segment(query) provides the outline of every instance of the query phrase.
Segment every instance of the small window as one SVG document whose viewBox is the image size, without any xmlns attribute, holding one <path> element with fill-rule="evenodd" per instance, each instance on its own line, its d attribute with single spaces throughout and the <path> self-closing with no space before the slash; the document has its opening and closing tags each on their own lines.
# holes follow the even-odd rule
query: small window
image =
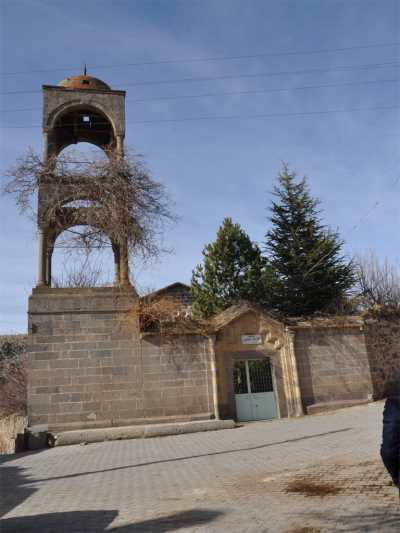
<svg viewBox="0 0 400 533">
<path fill-rule="evenodd" d="M 86 123 L 90 123 L 90 116 L 86 115 L 85 115 L 83 116 L 82 117 L 82 122 Z"/>
<path fill-rule="evenodd" d="M 90 81 L 89 83 L 89 80 L 82 80 L 82 84 L 89 85 Z"/>
</svg>

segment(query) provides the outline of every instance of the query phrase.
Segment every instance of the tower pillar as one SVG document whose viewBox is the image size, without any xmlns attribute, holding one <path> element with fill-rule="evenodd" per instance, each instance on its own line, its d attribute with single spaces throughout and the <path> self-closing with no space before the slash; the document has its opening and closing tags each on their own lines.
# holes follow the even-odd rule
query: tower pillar
<svg viewBox="0 0 400 533">
<path fill-rule="evenodd" d="M 46 286 L 48 282 L 47 277 L 47 257 L 46 234 L 45 230 L 39 227 L 37 234 L 37 247 L 38 251 L 37 274 L 37 286 L 40 287 Z"/>
</svg>

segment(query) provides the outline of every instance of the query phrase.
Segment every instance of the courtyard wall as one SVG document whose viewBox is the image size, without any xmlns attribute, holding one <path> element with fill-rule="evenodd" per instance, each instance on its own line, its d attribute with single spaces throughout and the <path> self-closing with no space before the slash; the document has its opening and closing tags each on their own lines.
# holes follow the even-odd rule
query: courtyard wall
<svg viewBox="0 0 400 533">
<path fill-rule="evenodd" d="M 189 336 L 179 346 L 156 335 L 142 338 L 139 329 L 136 295 L 128 290 L 113 288 L 79 289 L 54 289 L 34 289 L 29 302 L 28 418 L 31 427 L 54 431 L 67 429 L 116 426 L 181 419 L 208 418 L 212 417 L 212 403 L 210 397 L 209 341 L 200 336 Z"/>
<path fill-rule="evenodd" d="M 372 319 L 366 320 L 365 341 L 370 366 L 374 400 L 378 400 L 383 398 L 392 393 L 400 395 L 400 318 L 394 318 L 390 320 L 386 319 Z"/>
<path fill-rule="evenodd" d="M 323 404 L 331 402 L 372 399 L 373 388 L 363 326 L 361 324 L 353 326 L 347 325 L 332 326 L 314 325 L 296 329 L 295 334 L 295 349 L 302 400 L 304 410 L 314 404 Z"/>
<path fill-rule="evenodd" d="M 75 289 L 34 288 L 29 304 L 28 381 L 28 409 L 29 425 L 34 428 L 53 431 L 213 418 L 219 412 L 220 418 L 236 418 L 233 370 L 236 361 L 267 357 L 271 362 L 276 403 L 279 417 L 297 416 L 311 411 L 313 407 L 345 402 L 368 401 L 385 397 L 390 383 L 394 379 L 400 384 L 400 321 L 367 320 L 361 317 L 338 317 L 304 320 L 279 321 L 263 312 L 246 304 L 232 306 L 200 328 L 186 327 L 192 324 L 185 314 L 191 303 L 184 284 L 175 284 L 151 295 L 141 303 L 133 290 L 117 288 Z M 177 309 L 185 311 L 180 329 L 172 328 L 169 334 L 162 328 L 141 329 L 140 313 L 151 311 L 149 306 L 165 298 L 178 302 Z M 250 345 L 242 342 L 242 335 L 258 335 L 258 342 Z"/>
</svg>

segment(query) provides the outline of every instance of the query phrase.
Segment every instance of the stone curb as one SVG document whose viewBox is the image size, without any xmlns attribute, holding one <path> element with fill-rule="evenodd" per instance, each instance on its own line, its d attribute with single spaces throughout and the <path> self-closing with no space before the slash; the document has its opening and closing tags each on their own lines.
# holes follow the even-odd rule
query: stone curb
<svg viewBox="0 0 400 533">
<path fill-rule="evenodd" d="M 161 436 L 174 435 L 204 431 L 209 431 L 235 428 L 237 424 L 232 420 L 208 420 L 206 421 L 196 421 L 180 423 L 172 423 L 132 426 L 78 430 L 74 430 L 57 433 L 48 432 L 48 442 L 50 446 L 59 446 L 85 443 L 90 443 L 116 440 L 157 437 Z"/>
<path fill-rule="evenodd" d="M 368 404 L 373 403 L 373 399 L 361 399 L 359 400 L 347 400 L 318 403 L 312 404 L 307 407 L 307 415 L 326 414 L 335 411 L 351 407 L 354 407 Z"/>
</svg>

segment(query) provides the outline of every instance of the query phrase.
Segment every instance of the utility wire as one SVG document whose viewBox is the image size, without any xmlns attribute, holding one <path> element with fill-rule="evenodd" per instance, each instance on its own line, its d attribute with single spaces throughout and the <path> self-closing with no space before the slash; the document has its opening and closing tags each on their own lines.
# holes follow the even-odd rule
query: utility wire
<svg viewBox="0 0 400 533">
<path fill-rule="evenodd" d="M 369 80 L 350 82 L 327 84 L 302 86 L 287 88 L 271 88 L 251 90 L 205 93 L 190 95 L 162 96 L 137 99 L 133 99 L 127 98 L 126 101 L 135 104 L 156 101 L 171 101 L 185 99 L 192 99 L 225 96 L 248 95 L 270 93 L 287 92 L 301 90 L 342 87 L 361 85 L 366 85 L 382 83 L 395 83 L 399 81 L 399 77 L 392 79 Z M 35 108 L 3 109 L 0 113 L 6 113 L 28 111 L 40 111 L 42 107 L 37 107 Z"/>
<path fill-rule="evenodd" d="M 360 227 L 361 223 L 368 219 L 371 214 L 378 206 L 383 203 L 380 201 L 376 201 L 373 205 L 359 220 L 350 230 L 345 233 L 343 240 L 346 240 L 347 238 L 352 232 Z M 304 275 L 304 279 L 314 270 L 315 270 L 322 261 L 332 254 L 331 249 L 329 252 L 323 255 L 306 271 Z M 325 245 L 326 239 L 324 239 L 317 248 L 314 253 L 320 252 L 318 251 Z M 400 179 L 400 177 L 394 182 L 394 187 Z"/>
<path fill-rule="evenodd" d="M 315 68 L 290 71 L 282 71 L 250 74 L 232 75 L 224 75 L 212 77 L 184 78 L 173 80 L 141 81 L 143 82 L 126 83 L 125 86 L 134 86 L 157 85 L 175 83 L 197 82 L 208 81 L 214 81 L 234 79 L 251 78 L 275 76 L 305 74 L 311 74 L 321 72 L 327 72 L 346 71 L 370 69 L 393 66 L 399 68 L 400 64 L 397 60 L 396 61 L 388 62 L 372 64 L 340 66 L 329 68 Z"/>
<path fill-rule="evenodd" d="M 342 66 L 327 68 L 316 68 L 288 71 L 269 72 L 265 73 L 226 75 L 207 77 L 183 78 L 168 80 L 156 80 L 152 81 L 148 80 L 144 81 L 128 83 L 122 84 L 125 86 L 137 86 L 162 85 L 180 83 L 228 80 L 237 79 L 265 77 L 287 75 L 308 74 L 343 71 L 366 70 L 378 68 L 395 67 L 399 67 L 400 63 L 396 60 L 391 62 L 387 62 L 371 64 Z M 0 95 L 29 94 L 41 93 L 41 90 L 21 90 L 19 91 L 9 91 L 1 92 Z"/>
<path fill-rule="evenodd" d="M 376 208 L 384 203 L 382 200 L 377 200 L 369 210 L 360 218 L 356 224 L 345 233 L 344 238 L 345 239 L 352 233 L 361 226 L 361 223 L 365 222 L 372 213 Z M 329 252 L 320 257 L 320 259 L 313 264 L 310 269 L 305 272 L 304 279 L 326 258 L 330 255 L 331 252 Z M 390 187 L 394 189 L 400 181 L 400 176 L 393 181 L 392 186 Z M 326 243 L 324 242 L 318 247 L 320 248 Z"/>
<path fill-rule="evenodd" d="M 257 114 L 249 115 L 223 115 L 190 117 L 173 119 L 162 119 L 142 120 L 129 122 L 125 125 L 151 124 L 156 123 L 175 123 L 193 121 L 222 120 L 247 119 L 285 117 L 320 115 L 336 113 L 346 113 L 353 112 L 389 110 L 400 109 L 400 105 L 393 105 L 391 106 L 381 106 L 365 107 L 341 109 L 323 110 L 298 112 Z M 42 125 L 22 125 L 18 126 L 2 126 L 3 129 L 20 129 L 41 128 Z M 67 124 L 64 123 L 57 127 L 63 128 L 66 126 L 73 126 L 73 123 Z M 102 130 L 97 129 L 93 130 L 96 133 L 109 131 L 109 129 L 104 129 Z M 109 124 L 104 121 L 96 124 Z"/>
<path fill-rule="evenodd" d="M 273 88 L 249 90 L 220 92 L 210 93 L 205 93 L 193 95 L 162 96 L 137 99 L 129 99 L 125 100 L 134 103 L 141 103 L 153 101 L 157 101 L 185 99 L 190 99 L 210 97 L 224 96 L 247 95 L 280 92 L 287 92 L 301 90 L 327 88 L 340 87 L 369 84 L 386 83 L 392 83 L 400 80 L 397 78 L 393 79 L 370 80 L 329 84 L 313 85 L 301 86 L 289 88 Z"/>
<path fill-rule="evenodd" d="M 362 222 L 363 223 L 368 218 L 377 207 L 381 206 L 384 202 L 381 199 L 376 201 L 373 205 L 358 221 L 355 225 L 353 225 L 351 229 L 347 232 L 346 236 L 347 236 L 351 233 L 359 228 Z M 400 181 L 400 176 L 398 176 L 393 182 L 391 186 L 389 186 L 393 189 L 394 189 Z"/>
<path fill-rule="evenodd" d="M 207 62 L 246 59 L 253 59 L 265 57 L 293 56 L 318 54 L 375 48 L 396 47 L 400 45 L 400 42 L 394 42 L 392 43 L 384 43 L 357 45 L 345 47 L 321 49 L 312 50 L 296 51 L 265 52 L 256 54 L 237 55 L 225 56 L 215 56 L 202 58 L 174 59 L 170 59 L 151 61 L 133 62 L 123 63 L 115 65 L 94 65 L 89 68 L 94 69 L 108 69 L 154 65 Z M 0 76 L 9 76 L 25 74 L 31 74 L 51 72 L 62 71 L 81 70 L 82 66 L 76 67 L 59 67 L 46 69 L 42 69 L 8 72 L 0 72 Z"/>
</svg>

